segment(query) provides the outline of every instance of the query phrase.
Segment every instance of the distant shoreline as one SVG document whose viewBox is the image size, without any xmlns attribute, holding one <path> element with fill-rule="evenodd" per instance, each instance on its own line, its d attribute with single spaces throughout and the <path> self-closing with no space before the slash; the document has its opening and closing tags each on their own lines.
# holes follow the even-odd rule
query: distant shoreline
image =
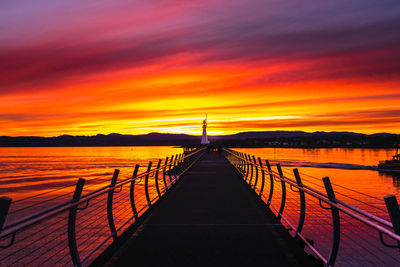
<svg viewBox="0 0 400 267">
<path fill-rule="evenodd" d="M 311 133 L 300 131 L 267 131 L 265 132 L 245 132 L 231 135 L 209 136 L 212 145 L 236 148 L 393 148 L 400 140 L 400 134 L 380 133 L 370 135 L 350 132 L 315 132 Z M 194 147 L 199 146 L 201 137 L 192 135 L 178 134 L 151 133 L 143 135 L 130 135 L 114 134 L 104 135 L 100 134 L 93 136 L 77 136 L 63 135 L 56 137 L 18 137 L 0 136 L 0 147 L 81 147 L 140 146 L 165 146 Z"/>
</svg>

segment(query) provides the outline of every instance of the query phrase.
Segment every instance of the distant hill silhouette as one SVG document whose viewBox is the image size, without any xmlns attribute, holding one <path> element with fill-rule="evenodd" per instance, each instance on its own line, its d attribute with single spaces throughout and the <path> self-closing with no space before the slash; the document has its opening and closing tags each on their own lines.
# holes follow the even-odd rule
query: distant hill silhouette
<svg viewBox="0 0 400 267">
<path fill-rule="evenodd" d="M 233 147 L 391 147 L 400 140 L 400 135 L 385 133 L 380 133 L 369 135 L 350 132 L 315 132 L 311 133 L 302 131 L 261 131 L 257 132 L 244 132 L 230 135 L 208 136 L 212 143 Z M 93 136 L 79 136 L 63 135 L 56 137 L 42 137 L 28 136 L 18 137 L 0 136 L 0 147 L 64 146 L 150 146 L 154 145 L 181 146 L 194 146 L 199 144 L 201 137 L 192 135 L 180 134 L 151 133 L 142 135 L 125 135 L 113 133 L 106 135 L 100 134 Z"/>
<path fill-rule="evenodd" d="M 271 138 L 284 138 L 305 137 L 314 136 L 323 137 L 343 135 L 352 136 L 362 136 L 363 134 L 348 132 L 315 132 L 311 133 L 302 131 L 260 131 L 258 132 L 244 132 L 231 135 L 223 135 L 214 137 L 215 139 L 230 140 L 256 139 Z"/>
<path fill-rule="evenodd" d="M 113 133 L 106 135 L 100 134 L 93 136 L 79 136 L 63 135 L 56 137 L 36 137 L 32 136 L 20 137 L 16 137 L 0 136 L 0 146 L 68 146 L 137 146 L 141 145 L 145 146 L 154 145 L 175 145 L 192 144 L 196 143 L 199 139 L 198 137 L 184 134 L 171 134 L 153 133 L 141 135 L 125 135 Z"/>
</svg>

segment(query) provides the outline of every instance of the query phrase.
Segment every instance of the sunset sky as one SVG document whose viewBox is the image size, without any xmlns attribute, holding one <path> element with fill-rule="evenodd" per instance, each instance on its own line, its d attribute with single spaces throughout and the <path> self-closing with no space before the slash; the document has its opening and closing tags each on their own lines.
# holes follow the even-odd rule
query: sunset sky
<svg viewBox="0 0 400 267">
<path fill-rule="evenodd" d="M 148 0 L 144 1 L 30 0 L 1 0 L 0 6 L 0 135 L 23 136 L 93 135 L 103 133 L 139 134 L 153 132 L 200 134 L 204 113 L 208 113 L 210 134 L 227 134 L 246 131 L 283 130 L 325 131 L 352 131 L 364 133 L 388 132 L 400 133 L 400 0 L 338 0 L 332 1 L 310 0 L 297 1 L 265 0 L 243 1 L 236 0 L 190 1 L 174 1 Z"/>
</svg>

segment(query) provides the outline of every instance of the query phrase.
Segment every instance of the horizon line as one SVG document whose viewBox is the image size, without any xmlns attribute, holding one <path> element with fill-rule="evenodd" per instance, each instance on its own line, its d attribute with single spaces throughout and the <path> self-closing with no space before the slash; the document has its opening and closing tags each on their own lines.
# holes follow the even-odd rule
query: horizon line
<svg viewBox="0 0 400 267">
<path fill-rule="evenodd" d="M 114 135 L 131 136 L 143 136 L 153 134 L 176 135 L 184 135 L 197 137 L 201 137 L 201 134 L 198 135 L 183 133 L 170 132 L 172 133 L 164 132 L 152 132 L 140 134 L 124 134 L 113 132 L 107 134 L 99 133 L 92 135 L 78 135 L 62 134 L 55 136 L 43 136 L 27 135 L 15 136 L 1 135 L 0 137 L 8 137 L 12 138 L 25 137 L 53 138 L 64 136 L 81 137 L 94 137 L 100 135 L 106 136 L 116 134 Z M 243 133 L 253 133 L 276 132 L 299 132 L 311 134 L 316 133 L 347 133 L 364 135 L 371 136 L 369 135 L 383 134 L 400 135 L 400 133 L 381 132 L 369 133 L 364 133 L 349 131 L 314 131 L 292 130 L 268 130 L 264 131 L 243 131 L 230 134 L 210 135 L 206 136 L 211 137 L 230 136 Z"/>
</svg>

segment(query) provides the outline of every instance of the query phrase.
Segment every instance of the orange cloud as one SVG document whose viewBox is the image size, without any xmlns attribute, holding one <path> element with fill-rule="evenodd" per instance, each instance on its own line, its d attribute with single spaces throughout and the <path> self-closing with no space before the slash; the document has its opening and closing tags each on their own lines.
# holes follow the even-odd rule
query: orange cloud
<svg viewBox="0 0 400 267">
<path fill-rule="evenodd" d="M 318 1 L 309 1 L 290 14 L 285 4 L 274 2 L 253 0 L 245 5 L 228 1 L 205 1 L 197 4 L 178 2 L 157 5 L 145 2 L 133 6 L 128 3 L 104 3 L 95 7 L 88 1 L 81 1 L 75 7 L 72 0 L 33 9 L 12 2 L 7 8 L 8 13 L 1 16 L 0 23 L 8 26 L 0 38 L 0 111 L 1 135 L 30 135 L 51 136 L 65 134 L 84 135 L 115 133 L 138 134 L 156 131 L 201 134 L 201 122 L 205 113 L 209 114 L 209 133 L 214 134 L 234 133 L 239 131 L 286 130 L 326 131 L 340 130 L 364 132 L 400 132 L 400 115 L 398 111 L 400 78 L 400 39 L 398 31 L 400 9 L 380 4 L 361 7 L 356 14 L 347 10 L 348 1 L 340 0 L 331 5 Z M 20 11 L 24 20 L 18 21 L 14 19 Z M 75 14 L 76 20 L 70 20 L 70 14 Z"/>
</svg>

